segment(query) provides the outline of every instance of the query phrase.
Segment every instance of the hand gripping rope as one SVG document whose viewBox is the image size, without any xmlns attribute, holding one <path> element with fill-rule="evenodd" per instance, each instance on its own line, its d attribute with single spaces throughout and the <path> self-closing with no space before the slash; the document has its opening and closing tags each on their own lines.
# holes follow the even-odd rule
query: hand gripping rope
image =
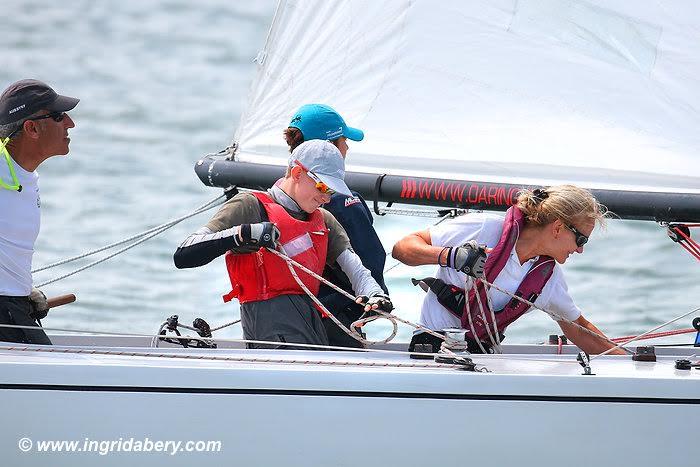
<svg viewBox="0 0 700 467">
<path fill-rule="evenodd" d="M 283 259 L 286 263 L 295 280 L 317 306 L 327 314 L 331 320 L 343 330 L 346 334 L 360 342 L 369 345 L 387 343 L 393 339 L 397 334 L 398 328 L 397 322 L 403 323 L 441 339 L 446 340 L 445 336 L 417 324 L 402 319 L 396 316 L 381 310 L 372 310 L 378 315 L 359 319 L 351 324 L 351 330 L 344 326 L 332 313 L 328 311 L 318 299 L 310 291 L 301 280 L 294 269 L 297 268 L 301 270 L 335 290 L 342 295 L 356 302 L 356 297 L 348 293 L 344 290 L 310 270 L 283 253 L 273 249 L 267 248 L 269 252 Z M 378 341 L 371 341 L 363 338 L 354 328 L 379 318 L 380 317 L 385 318 L 392 322 L 393 327 L 392 332 L 389 337 Z"/>
</svg>

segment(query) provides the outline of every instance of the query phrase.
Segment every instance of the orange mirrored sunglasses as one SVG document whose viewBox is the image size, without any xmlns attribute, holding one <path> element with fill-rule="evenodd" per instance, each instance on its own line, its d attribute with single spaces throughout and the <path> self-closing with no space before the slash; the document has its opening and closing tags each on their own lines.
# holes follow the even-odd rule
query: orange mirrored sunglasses
<svg viewBox="0 0 700 467">
<path fill-rule="evenodd" d="M 332 189 L 324 182 L 313 172 L 304 167 L 299 161 L 295 161 L 296 164 L 304 170 L 315 183 L 315 188 L 322 193 L 331 196 L 337 192 Z"/>
</svg>

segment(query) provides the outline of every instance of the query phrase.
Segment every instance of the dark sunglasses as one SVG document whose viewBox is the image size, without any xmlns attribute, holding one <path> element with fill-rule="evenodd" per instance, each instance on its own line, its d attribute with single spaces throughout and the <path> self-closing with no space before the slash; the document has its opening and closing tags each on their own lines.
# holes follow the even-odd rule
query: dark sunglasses
<svg viewBox="0 0 700 467">
<path fill-rule="evenodd" d="M 574 227 L 570 225 L 566 224 L 565 225 L 570 231 L 574 233 L 575 237 L 575 241 L 578 248 L 582 247 L 588 242 L 589 238 L 589 237 L 583 234 Z"/>
<path fill-rule="evenodd" d="M 66 113 L 64 112 L 53 112 L 48 114 L 28 119 L 33 121 L 45 119 L 50 118 L 54 120 L 56 122 L 61 122 L 66 117 Z"/>
</svg>

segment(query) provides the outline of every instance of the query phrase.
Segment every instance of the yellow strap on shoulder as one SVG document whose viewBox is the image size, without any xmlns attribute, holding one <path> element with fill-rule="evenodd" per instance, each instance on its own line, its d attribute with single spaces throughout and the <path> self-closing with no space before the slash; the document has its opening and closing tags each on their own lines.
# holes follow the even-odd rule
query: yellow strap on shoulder
<svg viewBox="0 0 700 467">
<path fill-rule="evenodd" d="M 4 157 L 7 164 L 12 182 L 11 184 L 6 183 L 1 177 L 0 180 L 0 187 L 11 191 L 15 191 L 19 192 L 23 189 L 15 173 L 13 161 L 9 153 L 6 148 L 10 138 L 5 138 L 2 142 L 0 146 L 0 150 Z"/>
</svg>

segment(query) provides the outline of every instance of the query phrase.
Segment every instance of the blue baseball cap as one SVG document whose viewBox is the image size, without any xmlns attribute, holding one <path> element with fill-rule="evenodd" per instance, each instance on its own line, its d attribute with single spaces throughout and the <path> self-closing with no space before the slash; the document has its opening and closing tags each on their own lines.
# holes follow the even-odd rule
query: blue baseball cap
<svg viewBox="0 0 700 467">
<path fill-rule="evenodd" d="M 354 128 L 348 127 L 342 117 L 333 109 L 327 105 L 319 104 L 307 104 L 298 109 L 290 122 L 289 127 L 298 128 L 306 141 L 315 139 L 326 140 L 335 140 L 343 136 L 354 141 L 361 141 L 364 137 L 364 131 Z"/>
</svg>

